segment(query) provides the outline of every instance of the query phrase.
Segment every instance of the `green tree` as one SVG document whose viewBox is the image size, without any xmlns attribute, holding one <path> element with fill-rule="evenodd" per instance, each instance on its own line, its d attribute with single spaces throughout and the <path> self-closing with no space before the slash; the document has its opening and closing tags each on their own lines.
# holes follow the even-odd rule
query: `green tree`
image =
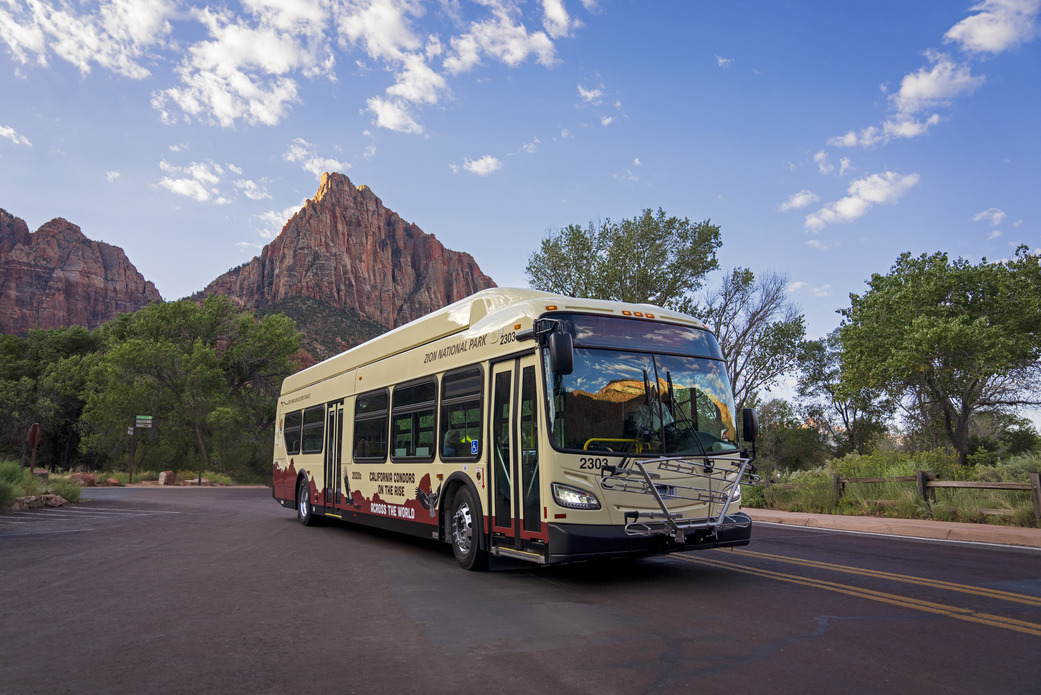
<svg viewBox="0 0 1041 695">
<path fill-rule="evenodd" d="M 826 443 L 826 433 L 812 423 L 800 418 L 792 404 L 782 399 L 773 399 L 759 406 L 760 436 L 756 443 L 757 467 L 766 473 L 776 470 L 806 470 L 821 466 L 832 453 Z"/>
<path fill-rule="evenodd" d="M 708 221 L 693 224 L 687 218 L 668 217 L 660 207 L 655 213 L 647 209 L 639 216 L 616 223 L 608 220 L 595 225 L 591 222 L 585 229 L 578 225 L 570 225 L 544 238 L 539 250 L 531 254 L 525 271 L 532 288 L 573 296 L 652 304 L 673 309 L 700 287 L 704 276 L 717 267 L 716 250 L 721 245 L 719 228 Z"/>
<path fill-rule="evenodd" d="M 843 358 L 852 386 L 883 389 L 910 408 L 938 416 L 950 445 L 958 452 L 960 463 L 967 463 L 971 450 L 970 424 L 976 413 L 1007 411 L 1038 404 L 1037 381 L 1041 351 L 1041 269 L 1038 258 L 1022 246 L 1008 262 L 973 264 L 966 260 L 949 261 L 944 252 L 916 257 L 903 253 L 887 275 L 874 274 L 864 295 L 850 294 L 851 306 L 843 311 L 842 332 Z"/>
<path fill-rule="evenodd" d="M 89 446 L 105 449 L 118 439 L 137 414 L 152 414 L 157 432 L 147 432 L 144 441 L 169 452 L 193 448 L 200 468 L 212 468 L 230 473 L 247 469 L 257 474 L 266 459 L 257 440 L 273 426 L 275 403 L 282 379 L 292 371 L 289 358 L 300 347 L 294 322 L 279 313 L 258 320 L 250 313 L 237 310 L 229 298 L 214 294 L 199 304 L 187 300 L 150 306 L 132 315 L 122 315 L 104 326 L 108 349 L 93 373 L 95 388 L 89 399 L 83 420 Z"/>
<path fill-rule="evenodd" d="M 101 337 L 83 327 L 71 326 L 52 330 L 32 329 L 26 337 L 0 336 L 0 402 L 5 406 L 0 411 L 0 452 L 28 461 L 26 434 L 31 424 L 39 422 L 41 435 L 36 462 L 38 466 L 70 468 L 79 442 L 75 424 L 83 408 L 82 387 L 101 343 Z"/>
<path fill-rule="evenodd" d="M 750 269 L 734 268 L 723 280 L 719 287 L 704 294 L 700 304 L 687 301 L 679 308 L 700 318 L 716 336 L 726 363 L 728 376 L 734 389 L 737 411 L 741 412 L 746 404 L 756 401 L 760 392 L 775 384 L 786 374 L 794 370 L 797 365 L 799 346 L 805 333 L 804 319 L 798 307 L 787 295 L 787 277 L 778 273 L 766 273 L 758 279 Z"/>
<path fill-rule="evenodd" d="M 869 453 L 872 442 L 887 431 L 886 421 L 893 411 L 893 403 L 879 390 L 863 386 L 853 387 L 843 377 L 841 335 L 837 329 L 825 338 L 807 341 L 801 345 L 799 355 L 799 376 L 797 388 L 801 408 L 807 416 L 825 428 L 834 442 L 839 456 L 852 452 Z"/>
</svg>

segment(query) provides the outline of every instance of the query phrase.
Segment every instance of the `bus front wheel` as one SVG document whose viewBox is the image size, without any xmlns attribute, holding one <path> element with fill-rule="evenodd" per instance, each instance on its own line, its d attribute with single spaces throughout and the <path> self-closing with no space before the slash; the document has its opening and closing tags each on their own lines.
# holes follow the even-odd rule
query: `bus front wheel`
<svg viewBox="0 0 1041 695">
<path fill-rule="evenodd" d="M 467 487 L 461 487 L 455 495 L 451 507 L 451 540 L 454 556 L 462 568 L 469 570 L 482 570 L 488 567 L 488 557 L 486 552 L 480 549 L 482 534 L 480 512 L 471 492 Z"/>
</svg>

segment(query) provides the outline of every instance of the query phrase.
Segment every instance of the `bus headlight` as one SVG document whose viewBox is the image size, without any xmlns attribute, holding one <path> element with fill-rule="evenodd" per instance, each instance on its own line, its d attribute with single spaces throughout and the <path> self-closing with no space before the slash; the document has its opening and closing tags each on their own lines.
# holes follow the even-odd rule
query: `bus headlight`
<svg viewBox="0 0 1041 695">
<path fill-rule="evenodd" d="M 551 487 L 554 500 L 556 504 L 564 508 L 586 510 L 594 510 L 602 508 L 596 497 L 592 494 L 583 490 L 573 487 L 554 482 Z"/>
</svg>

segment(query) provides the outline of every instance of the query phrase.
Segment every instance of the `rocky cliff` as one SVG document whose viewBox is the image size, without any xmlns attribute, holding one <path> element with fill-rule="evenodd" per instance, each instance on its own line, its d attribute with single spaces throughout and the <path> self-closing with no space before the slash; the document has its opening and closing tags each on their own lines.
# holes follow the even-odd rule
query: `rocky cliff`
<svg viewBox="0 0 1041 695">
<path fill-rule="evenodd" d="M 153 283 L 146 281 L 118 247 L 88 239 L 77 226 L 61 218 L 53 219 L 31 234 L 24 221 L 0 208 L 0 334 L 25 334 L 34 327 L 49 329 L 70 325 L 79 325 L 94 328 L 122 312 L 132 312 L 154 301 L 163 301 Z"/>
<path fill-rule="evenodd" d="M 356 312 L 358 316 L 388 328 L 396 327 L 480 290 L 496 286 L 469 254 L 446 249 L 437 239 L 384 206 L 381 200 L 366 186 L 354 186 L 344 174 L 325 173 L 315 196 L 287 222 L 279 236 L 250 262 L 217 278 L 201 294 L 224 293 L 254 312 L 294 297 L 314 298 L 339 309 Z"/>
</svg>

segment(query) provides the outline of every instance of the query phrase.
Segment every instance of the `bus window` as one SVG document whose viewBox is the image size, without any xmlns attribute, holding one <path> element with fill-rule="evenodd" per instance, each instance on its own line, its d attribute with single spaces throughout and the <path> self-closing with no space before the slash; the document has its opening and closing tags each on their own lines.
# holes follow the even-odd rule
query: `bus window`
<svg viewBox="0 0 1041 695">
<path fill-rule="evenodd" d="M 302 443 L 301 453 L 305 454 L 314 453 L 319 453 L 323 450 L 324 431 L 325 409 L 324 405 L 303 410 Z"/>
<path fill-rule="evenodd" d="M 301 441 L 301 433 L 302 411 L 298 410 L 285 415 L 284 428 L 284 438 L 286 451 L 288 455 L 296 455 L 300 453 Z"/>
<path fill-rule="evenodd" d="M 441 458 L 446 459 L 464 458 L 470 460 L 477 460 L 480 454 L 482 375 L 479 369 L 474 368 L 445 375 L 442 381 L 441 412 Z"/>
<path fill-rule="evenodd" d="M 386 391 L 359 396 L 356 400 L 355 408 L 354 445 L 354 460 L 376 461 L 385 462 L 387 453 L 388 411 L 389 397 Z"/>
<path fill-rule="evenodd" d="M 435 448 L 436 381 L 431 380 L 395 388 L 392 397 L 392 429 L 391 438 L 392 460 L 433 460 Z"/>
</svg>

